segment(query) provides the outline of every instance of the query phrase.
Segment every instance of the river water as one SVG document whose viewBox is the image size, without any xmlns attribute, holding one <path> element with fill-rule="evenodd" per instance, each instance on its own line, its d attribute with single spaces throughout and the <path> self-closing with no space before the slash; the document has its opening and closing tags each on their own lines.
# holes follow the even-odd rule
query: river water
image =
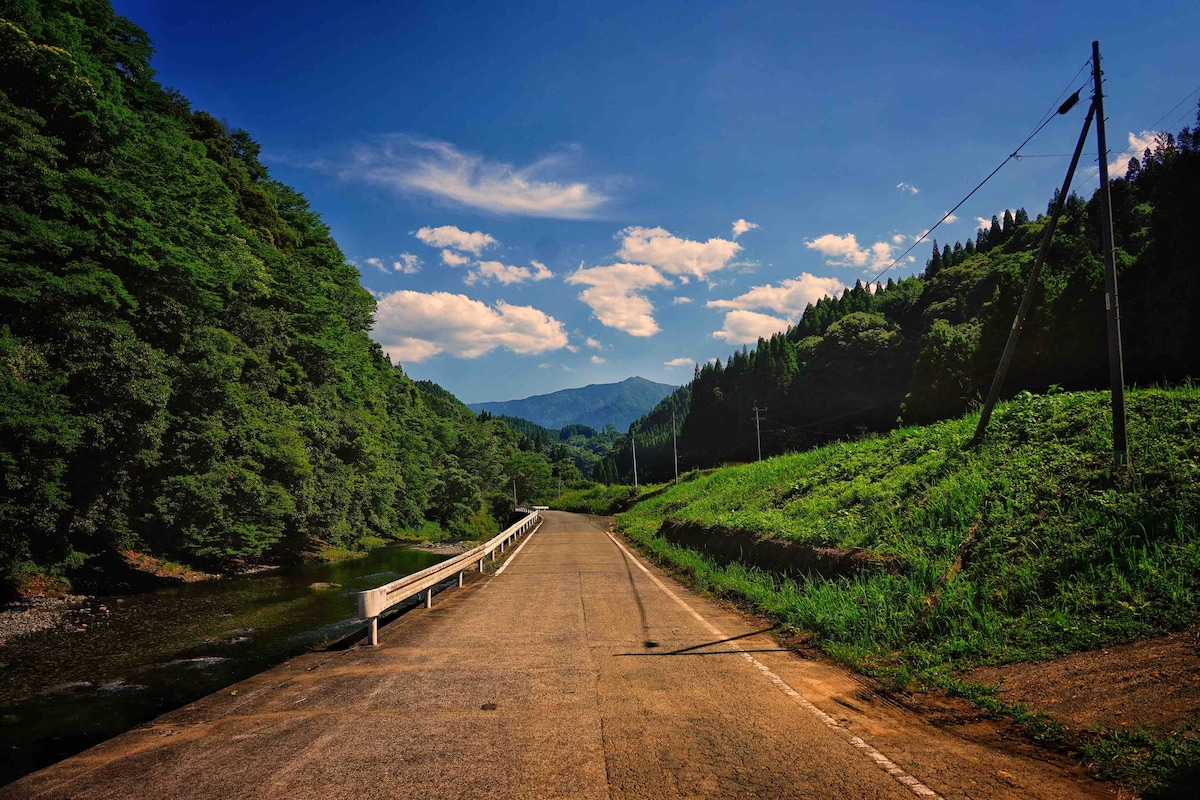
<svg viewBox="0 0 1200 800">
<path fill-rule="evenodd" d="M 343 637 L 358 625 L 356 592 L 377 586 L 448 558 L 420 550 L 385 546 L 359 559 L 328 564 L 305 564 L 242 577 L 181 585 L 144 594 L 96 599 L 85 608 L 66 612 L 60 628 L 20 636 L 0 645 L 0 786 L 10 781 L 303 652 Z"/>
</svg>

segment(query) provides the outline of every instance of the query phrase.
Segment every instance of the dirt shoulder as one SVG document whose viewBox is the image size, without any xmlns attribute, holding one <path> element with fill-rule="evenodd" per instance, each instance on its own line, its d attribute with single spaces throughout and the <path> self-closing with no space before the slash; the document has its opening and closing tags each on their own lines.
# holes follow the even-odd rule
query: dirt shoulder
<svg viewBox="0 0 1200 800">
<path fill-rule="evenodd" d="M 1069 728 L 1080 731 L 1149 730 L 1163 735 L 1177 732 L 1200 722 L 1200 624 L 1167 636 L 1074 654 L 1043 663 L 1026 663 L 976 669 L 963 677 L 974 683 L 998 687 L 997 698 L 1006 703 L 1024 705 L 1031 711 L 1047 714 Z"/>
</svg>

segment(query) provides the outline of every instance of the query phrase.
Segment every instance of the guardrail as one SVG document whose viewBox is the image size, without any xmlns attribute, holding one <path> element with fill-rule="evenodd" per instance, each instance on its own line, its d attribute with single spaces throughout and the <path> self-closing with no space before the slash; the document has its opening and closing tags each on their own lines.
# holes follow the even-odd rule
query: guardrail
<svg viewBox="0 0 1200 800">
<path fill-rule="evenodd" d="M 358 594 L 359 616 L 368 622 L 368 643 L 373 646 L 378 644 L 378 618 L 384 611 L 402 601 L 424 592 L 426 608 L 431 607 L 433 587 L 457 573 L 459 587 L 463 586 L 463 573 L 472 562 L 477 562 L 477 569 L 482 572 L 485 559 L 490 556 L 493 562 L 497 552 L 502 552 L 507 544 L 540 522 L 540 514 L 534 511 L 489 541 L 469 551 L 387 584 Z"/>
</svg>

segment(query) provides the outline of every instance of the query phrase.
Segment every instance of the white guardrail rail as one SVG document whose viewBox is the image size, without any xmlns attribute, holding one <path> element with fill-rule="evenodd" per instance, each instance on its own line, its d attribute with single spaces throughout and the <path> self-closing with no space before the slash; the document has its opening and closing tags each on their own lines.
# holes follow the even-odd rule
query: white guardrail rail
<svg viewBox="0 0 1200 800">
<path fill-rule="evenodd" d="M 374 589 L 358 593 L 359 617 L 367 621 L 368 643 L 373 646 L 378 644 L 378 617 L 389 608 L 424 591 L 426 608 L 431 607 L 433 587 L 457 574 L 459 587 L 463 586 L 463 573 L 473 562 L 477 562 L 477 569 L 482 572 L 485 559 L 490 556 L 492 561 L 513 540 L 538 524 L 541 520 L 540 512 L 534 511 L 489 541 L 464 553 Z"/>
</svg>

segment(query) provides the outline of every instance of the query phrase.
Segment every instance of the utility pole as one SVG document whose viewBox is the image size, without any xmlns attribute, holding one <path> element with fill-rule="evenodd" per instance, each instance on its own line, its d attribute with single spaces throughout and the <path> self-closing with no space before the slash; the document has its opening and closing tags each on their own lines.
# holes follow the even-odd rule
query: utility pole
<svg viewBox="0 0 1200 800">
<path fill-rule="evenodd" d="M 983 407 L 973 440 L 975 444 L 982 443 L 984 434 L 1013 358 L 1017 344 L 1039 283 L 1040 273 L 1048 253 L 1055 230 L 1063 209 L 1092 121 L 1097 109 L 1094 102 L 1089 108 L 1069 166 L 1049 220 L 1044 229 L 1042 242 L 1034 263 L 1025 291 L 1016 314 L 1003 352 Z M 1058 113 L 1066 113 L 1074 105 L 1069 101 L 1061 106 Z"/>
<path fill-rule="evenodd" d="M 633 463 L 633 471 L 635 484 L 635 489 L 638 488 L 637 457 L 636 459 L 636 439 L 631 436 Z"/>
<path fill-rule="evenodd" d="M 765 408 L 758 408 L 756 400 L 753 410 L 755 413 L 756 433 L 756 437 L 758 453 L 758 460 L 762 461 L 761 446 L 760 413 L 769 409 Z"/>
<path fill-rule="evenodd" d="M 513 481 L 513 489 L 514 505 L 514 509 L 519 505 L 517 496 L 517 492 L 516 475 L 514 475 L 512 479 Z"/>
<path fill-rule="evenodd" d="M 1113 450 L 1116 468 L 1121 469 L 1127 467 L 1128 461 L 1123 376 L 1123 359 L 1120 330 L 1120 317 L 1114 252 L 1114 242 L 1109 182 L 1103 101 L 1101 60 L 1098 41 L 1092 41 L 1092 54 L 1094 96 L 1093 103 L 1096 110 L 1100 189 L 1102 254 L 1105 268 L 1105 297 L 1113 427 Z"/>
<path fill-rule="evenodd" d="M 675 485 L 678 485 L 679 480 L 678 461 L 678 455 L 676 433 L 676 420 L 674 407 L 672 410 L 672 434 L 674 459 Z"/>
</svg>

